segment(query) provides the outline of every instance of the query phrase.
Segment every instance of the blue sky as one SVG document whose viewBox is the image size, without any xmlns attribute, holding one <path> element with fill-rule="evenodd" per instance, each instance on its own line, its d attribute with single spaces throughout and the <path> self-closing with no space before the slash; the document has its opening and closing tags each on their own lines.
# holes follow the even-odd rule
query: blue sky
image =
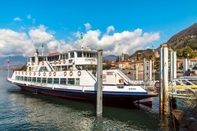
<svg viewBox="0 0 197 131">
<path fill-rule="evenodd" d="M 173 35 L 197 22 L 197 13 L 196 9 L 197 5 L 197 1 L 193 0 L 187 1 L 179 0 L 167 0 L 163 1 L 153 0 L 145 1 L 147 0 L 99 0 L 95 1 L 91 0 L 0 0 L 0 56 L 15 55 L 24 55 L 28 56 L 33 54 L 36 48 L 40 49 L 41 43 L 45 43 L 45 54 L 54 51 L 65 52 L 70 49 L 84 47 L 88 46 L 95 50 L 102 49 L 104 50 L 105 55 L 111 54 L 120 55 L 122 52 L 130 54 L 134 53 L 137 49 L 145 49 L 154 45 L 155 49 L 161 44 L 167 42 Z M 81 33 L 84 35 L 83 44 L 79 39 Z"/>
</svg>

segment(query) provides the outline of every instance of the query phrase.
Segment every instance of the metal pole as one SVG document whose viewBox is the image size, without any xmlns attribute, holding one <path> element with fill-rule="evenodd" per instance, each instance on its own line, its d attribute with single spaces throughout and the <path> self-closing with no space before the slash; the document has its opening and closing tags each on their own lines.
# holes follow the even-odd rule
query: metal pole
<svg viewBox="0 0 197 131">
<path fill-rule="evenodd" d="M 99 49 L 101 50 L 96 51 L 98 52 L 97 69 L 97 109 L 96 111 L 97 117 L 102 117 L 102 98 L 103 100 L 102 95 L 102 69 L 103 71 L 102 62 L 102 54 L 103 50 Z"/>
<path fill-rule="evenodd" d="M 152 75 L 153 71 L 152 66 L 152 60 L 149 60 L 149 80 L 152 81 Z M 153 63 L 154 65 L 154 62 Z"/>
<path fill-rule="evenodd" d="M 164 95 L 164 115 L 168 115 L 168 106 L 169 106 L 168 102 L 169 104 L 168 99 L 168 49 L 166 45 L 163 49 L 164 53 L 162 54 L 164 54 L 163 57 L 164 61 L 163 65 L 164 63 L 163 68 L 163 74 L 164 78 L 163 76 L 164 80 L 163 79 L 164 84 L 163 82 L 164 88 L 163 86 L 164 90 L 163 93 L 164 93 L 163 97 Z"/>
<path fill-rule="evenodd" d="M 173 64 L 173 69 L 174 67 L 173 72 L 173 79 L 176 79 L 177 77 L 177 60 L 176 51 L 174 51 L 173 54 L 173 61 L 174 59 Z"/>
<path fill-rule="evenodd" d="M 160 114 L 163 114 L 163 49 L 161 45 L 160 52 L 160 88 L 159 103 L 159 108 Z"/>
<path fill-rule="evenodd" d="M 147 63 L 145 57 L 143 60 L 143 79 L 145 83 L 147 80 L 146 74 L 147 72 L 147 64 L 146 66 Z"/>
</svg>

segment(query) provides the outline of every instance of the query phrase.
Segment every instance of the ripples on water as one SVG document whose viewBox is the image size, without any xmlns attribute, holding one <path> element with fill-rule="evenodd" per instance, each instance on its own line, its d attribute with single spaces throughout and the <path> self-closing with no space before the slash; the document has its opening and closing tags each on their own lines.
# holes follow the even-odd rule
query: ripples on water
<svg viewBox="0 0 197 131">
<path fill-rule="evenodd" d="M 171 119 L 167 119 L 166 122 L 162 119 L 160 117 L 158 113 L 158 103 L 157 105 L 158 98 L 154 98 L 153 100 L 155 104 L 150 108 L 144 106 L 127 108 L 122 108 L 107 106 L 103 106 L 103 115 L 102 119 L 96 119 L 96 109 L 95 104 L 81 102 L 58 98 L 25 92 L 20 90 L 20 88 L 5 81 L 6 73 L 0 72 L 0 122 L 0 131 L 12 131 L 16 130 L 21 131 L 33 130 L 40 131 L 46 130 L 47 131 L 51 130 L 52 131 L 56 130 L 67 131 L 133 131 L 138 130 L 142 131 L 165 130 L 171 130 Z"/>
</svg>

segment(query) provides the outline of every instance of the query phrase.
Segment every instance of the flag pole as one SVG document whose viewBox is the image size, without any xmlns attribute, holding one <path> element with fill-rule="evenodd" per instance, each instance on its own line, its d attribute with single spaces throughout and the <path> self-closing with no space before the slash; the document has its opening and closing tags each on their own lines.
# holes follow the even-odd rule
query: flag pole
<svg viewBox="0 0 197 131">
<path fill-rule="evenodd" d="M 7 77 L 9 78 L 9 66 L 10 62 L 8 57 L 7 62 L 8 74 L 7 73 L 8 76 Z"/>
<path fill-rule="evenodd" d="M 83 35 L 81 33 L 80 37 L 81 41 L 81 49 L 83 49 Z"/>
</svg>

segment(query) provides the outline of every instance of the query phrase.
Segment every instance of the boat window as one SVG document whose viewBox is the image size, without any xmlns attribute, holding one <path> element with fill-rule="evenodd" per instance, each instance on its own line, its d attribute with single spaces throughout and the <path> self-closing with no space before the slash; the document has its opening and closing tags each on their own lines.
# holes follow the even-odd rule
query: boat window
<svg viewBox="0 0 197 131">
<path fill-rule="evenodd" d="M 31 77 L 27 77 L 27 81 L 31 82 Z"/>
<path fill-rule="evenodd" d="M 76 78 L 76 85 L 80 85 L 80 78 Z"/>
<path fill-rule="evenodd" d="M 48 84 L 52 84 L 52 78 L 48 78 Z"/>
<path fill-rule="evenodd" d="M 77 52 L 77 57 L 82 57 L 82 52 Z"/>
<path fill-rule="evenodd" d="M 68 59 L 68 53 L 66 53 L 65 56 L 66 59 Z"/>
<path fill-rule="evenodd" d="M 19 80 L 19 77 L 17 76 L 15 76 L 15 80 Z"/>
<path fill-rule="evenodd" d="M 74 52 L 70 52 L 70 58 L 74 58 Z"/>
<path fill-rule="evenodd" d="M 19 80 L 23 81 L 23 76 L 19 76 Z"/>
<path fill-rule="evenodd" d="M 66 85 L 66 78 L 60 78 L 60 84 Z"/>
<path fill-rule="evenodd" d="M 30 58 L 32 59 L 32 62 L 35 62 L 35 57 Z"/>
<path fill-rule="evenodd" d="M 46 83 L 46 78 L 42 78 L 42 83 Z"/>
<path fill-rule="evenodd" d="M 33 77 L 32 80 L 32 82 L 36 82 L 36 77 Z"/>
<path fill-rule="evenodd" d="M 59 84 L 59 78 L 54 78 L 54 84 Z"/>
<path fill-rule="evenodd" d="M 73 78 L 68 78 L 68 84 L 70 85 L 74 85 L 75 83 L 75 79 Z"/>
<path fill-rule="evenodd" d="M 73 60 L 69 60 L 69 63 L 72 63 Z"/>
<path fill-rule="evenodd" d="M 37 77 L 37 82 L 40 83 L 41 82 L 41 78 L 39 77 Z"/>
<path fill-rule="evenodd" d="M 24 77 L 24 81 L 27 81 L 27 77 Z"/>
<path fill-rule="evenodd" d="M 67 70 L 67 66 L 62 66 L 62 70 L 64 71 Z"/>
</svg>

